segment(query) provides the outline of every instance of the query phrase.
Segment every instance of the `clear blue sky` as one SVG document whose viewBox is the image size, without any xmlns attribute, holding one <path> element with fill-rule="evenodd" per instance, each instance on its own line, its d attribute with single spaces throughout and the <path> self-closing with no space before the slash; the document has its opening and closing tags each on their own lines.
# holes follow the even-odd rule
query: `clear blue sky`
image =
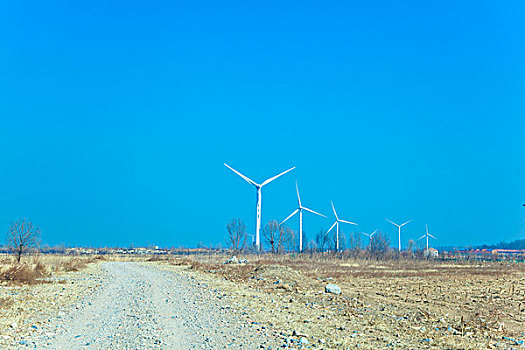
<svg viewBox="0 0 525 350">
<path fill-rule="evenodd" d="M 211 245 L 225 241 L 225 224 L 233 217 L 242 218 L 253 233 L 255 217 L 255 190 L 223 166 L 224 161 L 259 182 L 295 164 L 297 169 L 263 189 L 263 221 L 285 218 L 296 206 L 294 180 L 298 179 L 305 205 L 329 215 L 332 199 L 341 217 L 359 223 L 358 230 L 382 229 L 395 240 L 395 228 L 384 220 L 415 220 L 407 226 L 402 241 L 421 236 L 426 222 L 441 244 L 477 244 L 525 238 L 525 64 L 525 4 L 521 1 L 406 1 L 360 2 L 342 1 L 310 2 L 301 1 L 177 2 L 98 1 L 80 2 L 3 1 L 0 5 L 0 227 L 5 232 L 12 220 L 25 215 L 41 226 L 44 243 L 99 246 L 157 244 L 163 246 L 195 245 L 199 240 Z M 310 239 L 321 227 L 328 228 L 332 221 L 305 215 L 305 229 Z"/>
</svg>

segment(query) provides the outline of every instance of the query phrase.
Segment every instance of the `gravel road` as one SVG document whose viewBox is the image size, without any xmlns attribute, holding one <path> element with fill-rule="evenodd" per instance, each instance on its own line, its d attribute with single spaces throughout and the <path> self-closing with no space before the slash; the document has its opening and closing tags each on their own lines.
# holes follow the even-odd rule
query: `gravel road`
<svg viewBox="0 0 525 350">
<path fill-rule="evenodd" d="M 128 262 L 106 262 L 102 267 L 103 274 L 98 292 L 86 298 L 70 309 L 58 315 L 39 335 L 35 334 L 28 342 L 20 345 L 31 347 L 53 349 L 238 349 L 275 348 L 278 342 L 256 325 L 248 322 L 237 315 L 226 303 L 219 291 L 213 290 L 183 271 L 166 271 L 152 264 Z"/>
</svg>

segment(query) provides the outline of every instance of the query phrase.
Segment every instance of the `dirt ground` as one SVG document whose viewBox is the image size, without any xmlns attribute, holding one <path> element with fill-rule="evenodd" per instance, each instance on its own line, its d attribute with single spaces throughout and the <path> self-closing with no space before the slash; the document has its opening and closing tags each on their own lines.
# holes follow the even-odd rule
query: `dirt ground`
<svg viewBox="0 0 525 350">
<path fill-rule="evenodd" d="M 510 349 L 525 348 L 525 268 L 524 264 L 485 262 L 481 263 L 401 260 L 389 261 L 354 260 L 320 257 L 289 257 L 247 256 L 248 264 L 223 264 L 227 257 L 222 256 L 194 257 L 187 259 L 174 259 L 163 264 L 190 265 L 195 274 L 214 288 L 224 291 L 224 297 L 230 299 L 231 306 L 238 309 L 262 328 L 274 330 L 292 347 L 336 349 L 358 348 L 365 349 L 489 349 L 493 348 Z M 325 293 L 325 285 L 332 282 L 342 289 L 341 295 Z"/>
<path fill-rule="evenodd" d="M 499 262 L 463 262 L 396 260 L 384 261 L 329 258 L 322 256 L 246 256 L 248 263 L 222 264 L 229 256 L 201 256 L 173 257 L 152 262 L 166 269 L 184 269 L 189 274 L 212 290 L 225 306 L 247 320 L 262 334 L 271 334 L 280 338 L 283 345 L 292 348 L 347 349 L 525 349 L 525 265 Z M 86 258 L 84 262 L 65 257 L 46 257 L 43 283 L 24 284 L 0 281 L 0 347 L 39 335 L 53 317 L 62 313 L 65 307 L 74 307 L 82 300 L 99 289 L 100 261 L 130 259 L 106 257 L 102 260 Z M 337 284 L 343 292 L 339 295 L 324 292 L 325 286 L 329 283 Z M 0 273 L 8 267 L 0 261 Z"/>
</svg>

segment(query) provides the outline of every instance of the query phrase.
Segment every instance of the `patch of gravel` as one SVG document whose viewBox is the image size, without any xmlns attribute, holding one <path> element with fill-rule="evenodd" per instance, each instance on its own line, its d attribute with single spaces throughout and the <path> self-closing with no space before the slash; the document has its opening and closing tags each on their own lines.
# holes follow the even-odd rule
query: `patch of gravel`
<svg viewBox="0 0 525 350">
<path fill-rule="evenodd" d="M 44 349 L 217 349 L 239 349 L 274 348 L 279 345 L 278 340 L 265 332 L 264 328 L 248 322 L 233 311 L 220 296 L 220 292 L 211 289 L 205 284 L 200 282 L 182 268 L 166 270 L 152 264 L 127 262 L 109 262 L 101 264 L 102 273 L 94 277 L 99 279 L 100 286 L 95 293 L 89 295 L 74 305 L 65 309 L 36 331 L 25 337 L 18 338 L 11 346 Z"/>
<path fill-rule="evenodd" d="M 28 339 L 44 333 L 44 328 L 49 328 L 49 324 L 53 325 L 57 317 L 64 313 L 64 308 L 73 307 L 84 298 L 96 293 L 101 281 L 100 264 L 90 264 L 80 272 L 69 272 L 48 278 L 48 283 L 33 285 L 14 285 L 4 284 L 0 285 L 0 298 L 9 302 L 8 306 L 0 307 L 0 349 L 8 349 L 26 346 Z"/>
</svg>

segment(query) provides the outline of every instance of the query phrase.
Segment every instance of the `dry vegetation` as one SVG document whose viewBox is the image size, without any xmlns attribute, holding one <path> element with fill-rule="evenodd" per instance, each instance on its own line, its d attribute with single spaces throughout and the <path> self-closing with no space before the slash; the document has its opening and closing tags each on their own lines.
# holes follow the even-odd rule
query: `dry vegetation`
<svg viewBox="0 0 525 350">
<path fill-rule="evenodd" d="M 42 255 L 24 256 L 18 264 L 16 257 L 4 255 L 0 257 L 0 348 L 11 348 L 14 341 L 20 337 L 35 332 L 40 332 L 41 322 L 45 322 L 66 306 L 74 303 L 87 294 L 93 292 L 96 286 L 96 282 L 82 277 L 96 272 L 96 265 L 91 263 L 101 260 L 97 257 L 78 257 L 54 255 Z M 78 270 L 83 270 L 79 276 Z"/>
<path fill-rule="evenodd" d="M 210 283 L 229 291 L 237 306 L 266 327 L 277 330 L 281 336 L 293 339 L 305 334 L 311 344 L 328 348 L 389 348 L 437 348 L 458 349 L 517 348 L 525 338 L 525 269 L 523 264 L 485 262 L 481 263 L 402 260 L 375 260 L 328 258 L 322 256 L 278 257 L 264 256 L 248 256 L 249 264 L 222 264 L 226 256 L 196 256 L 185 259 L 173 259 L 170 264 L 191 266 L 193 270 L 205 272 Z M 342 295 L 323 293 L 326 283 L 335 283 L 341 287 Z"/>
<path fill-rule="evenodd" d="M 81 270 L 94 261 L 104 259 L 103 257 L 77 257 L 55 256 L 35 256 L 24 259 L 20 264 L 10 257 L 5 257 L 0 264 L 0 281 L 5 283 L 2 285 L 19 284 L 28 284 L 49 283 L 48 277 L 55 273 L 77 271 Z"/>
</svg>

